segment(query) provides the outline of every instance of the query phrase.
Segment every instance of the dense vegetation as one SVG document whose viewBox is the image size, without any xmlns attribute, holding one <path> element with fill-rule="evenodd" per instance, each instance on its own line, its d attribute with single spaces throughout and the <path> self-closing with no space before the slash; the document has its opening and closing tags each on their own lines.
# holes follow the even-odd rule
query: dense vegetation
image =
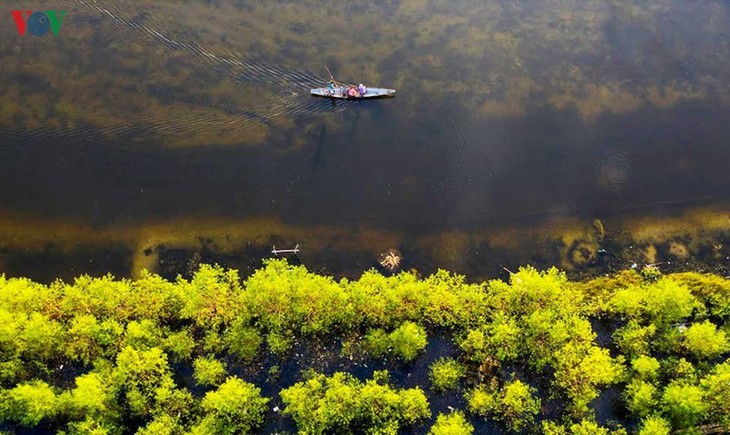
<svg viewBox="0 0 730 435">
<path fill-rule="evenodd" d="M 387 278 L 371 270 L 358 280 L 337 282 L 277 259 L 242 281 L 237 272 L 204 265 L 190 281 L 169 282 L 149 273 L 135 281 L 81 277 L 71 284 L 58 281 L 48 286 L 21 279 L 0 277 L 0 429 L 12 431 L 23 426 L 68 433 L 244 433 L 260 431 L 277 418 L 291 419 L 301 433 L 392 433 L 411 428 L 435 434 L 467 434 L 484 419 L 514 432 L 534 431 L 554 434 L 621 433 L 661 434 L 708 425 L 730 429 L 730 321 L 730 279 L 691 272 L 664 276 L 655 269 L 631 270 L 585 282 L 571 282 L 555 268 L 541 273 L 529 267 L 512 274 L 509 282 L 467 283 L 464 278 L 442 271 L 422 279 L 410 272 Z M 380 370 L 363 377 L 337 367 L 324 373 L 302 367 L 294 382 L 278 385 L 278 390 L 266 395 L 250 374 L 264 357 L 282 362 L 295 357 L 293 349 L 336 341 L 342 356 L 388 362 L 392 367 L 407 370 L 425 358 L 429 340 L 437 336 L 450 338 L 456 351 L 428 361 L 426 381 L 414 388 Z M 595 401 L 609 388 L 618 399 L 620 422 L 596 420 Z M 434 411 L 430 402 L 440 394 L 455 394 L 461 398 L 461 409 Z M 271 366 L 269 375 L 278 377 L 277 366 Z"/>
</svg>

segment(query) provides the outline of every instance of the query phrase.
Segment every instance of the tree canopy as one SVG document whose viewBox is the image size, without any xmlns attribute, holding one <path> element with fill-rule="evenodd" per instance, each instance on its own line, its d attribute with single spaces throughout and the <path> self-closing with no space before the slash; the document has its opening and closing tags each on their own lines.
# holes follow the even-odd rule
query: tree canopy
<svg viewBox="0 0 730 435">
<path fill-rule="evenodd" d="M 495 424 L 510 432 L 581 433 L 622 432 L 621 424 L 646 435 L 718 424 L 730 431 L 730 345 L 730 280 L 710 274 L 688 273 L 665 275 L 656 270 L 644 274 L 631 270 L 576 283 L 555 268 L 543 272 L 527 266 L 510 275 L 509 281 L 468 282 L 466 278 L 440 270 L 427 278 L 410 271 L 387 277 L 370 270 L 357 280 L 334 280 L 280 260 L 272 260 L 246 278 L 222 267 L 203 265 L 190 280 L 168 281 L 147 272 L 135 280 L 82 276 L 70 283 L 59 281 L 46 285 L 0 275 L 0 431 L 37 430 L 50 432 L 115 434 L 250 433 L 287 423 L 303 433 L 395 433 L 412 429 L 437 434 L 471 433 L 479 424 Z M 625 420 L 616 423 L 596 420 L 596 399 L 612 400 Z M 465 408 L 444 410 L 445 402 Z M 603 395 L 608 388 L 619 394 Z"/>
</svg>

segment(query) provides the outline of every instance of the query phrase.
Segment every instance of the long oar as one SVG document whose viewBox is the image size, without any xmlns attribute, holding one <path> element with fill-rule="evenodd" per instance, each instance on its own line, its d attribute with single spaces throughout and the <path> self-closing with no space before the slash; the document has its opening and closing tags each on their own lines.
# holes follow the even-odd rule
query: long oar
<svg viewBox="0 0 730 435">
<path fill-rule="evenodd" d="M 329 69 L 327 65 L 324 65 L 332 81 L 336 81 L 333 75 Z"/>
<path fill-rule="evenodd" d="M 327 66 L 328 65 L 324 65 L 332 81 L 340 85 L 349 86 L 347 87 L 353 86 L 354 88 L 354 85 L 342 82 L 337 81 Z"/>
</svg>

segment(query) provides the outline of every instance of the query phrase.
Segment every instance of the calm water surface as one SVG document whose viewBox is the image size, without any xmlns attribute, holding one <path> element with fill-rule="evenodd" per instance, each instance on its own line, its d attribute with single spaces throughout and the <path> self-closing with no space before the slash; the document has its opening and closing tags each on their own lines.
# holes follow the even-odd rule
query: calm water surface
<svg viewBox="0 0 730 435">
<path fill-rule="evenodd" d="M 516 227 L 523 233 L 564 221 L 587 223 L 638 215 L 671 216 L 696 205 L 722 207 L 730 184 L 728 61 L 730 18 L 727 2 L 527 1 L 382 1 L 359 5 L 336 1 L 143 2 L 70 0 L 63 3 L 68 12 L 59 36 L 18 36 L 9 13 L 0 24 L 0 211 L 4 224 L 0 248 L 0 271 L 43 279 L 87 272 L 132 275 L 134 267 L 168 261 L 170 274 L 177 273 L 191 255 L 240 267 L 256 267 L 272 245 L 302 244 L 302 262 L 320 271 L 352 274 L 375 265 L 378 252 L 393 247 L 403 250 L 407 266 L 427 271 L 439 266 L 476 274 L 529 262 L 544 265 L 560 263 L 554 247 L 507 243 L 498 253 L 488 235 Z M 341 80 L 399 89 L 396 99 L 336 103 L 308 96 L 308 90 L 327 81 L 326 63 Z M 140 264 L 141 252 L 154 253 L 151 262 Z M 43 5 L 11 2 L 12 9 Z"/>
</svg>

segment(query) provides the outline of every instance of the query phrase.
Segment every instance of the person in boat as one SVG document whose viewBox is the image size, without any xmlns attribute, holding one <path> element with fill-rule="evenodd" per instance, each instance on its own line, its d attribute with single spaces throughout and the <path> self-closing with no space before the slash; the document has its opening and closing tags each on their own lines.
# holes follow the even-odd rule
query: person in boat
<svg viewBox="0 0 730 435">
<path fill-rule="evenodd" d="M 328 83 L 328 88 L 331 94 L 334 94 L 335 92 L 335 84 L 333 80 L 330 80 Z"/>
<path fill-rule="evenodd" d="M 355 87 L 353 86 L 351 86 L 347 91 L 347 96 L 350 98 L 354 98 L 357 96 L 357 92 Z"/>
<path fill-rule="evenodd" d="M 361 82 L 358 87 L 358 90 L 360 97 L 364 97 L 366 93 L 366 88 Z"/>
</svg>

